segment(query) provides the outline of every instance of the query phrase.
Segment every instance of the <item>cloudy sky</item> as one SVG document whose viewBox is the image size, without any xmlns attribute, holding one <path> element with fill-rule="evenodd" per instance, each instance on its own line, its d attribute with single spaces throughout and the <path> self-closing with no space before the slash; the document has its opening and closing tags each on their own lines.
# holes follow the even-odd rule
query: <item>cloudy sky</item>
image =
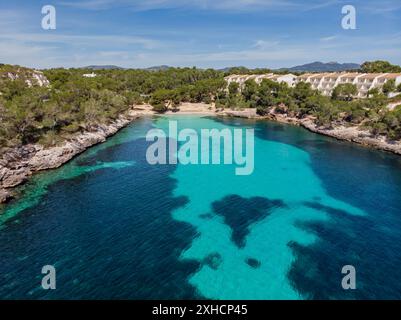
<svg viewBox="0 0 401 320">
<path fill-rule="evenodd" d="M 18 64 L 37 68 L 60 67 L 74 67 L 97 64 L 111 64 L 126 67 L 147 67 L 156 65 L 191 66 L 220 68 L 236 65 L 277 68 L 317 61 L 361 62 L 376 59 L 384 59 L 401 65 L 401 0 L 304 0 L 98 0 L 12 0 L 0 0 L 0 63 Z M 341 28 L 342 6 L 350 3 L 357 9 L 357 30 L 345 30 Z M 56 8 L 57 30 L 43 30 L 41 26 L 42 15 L 41 10 L 44 5 L 52 5 Z"/>
</svg>

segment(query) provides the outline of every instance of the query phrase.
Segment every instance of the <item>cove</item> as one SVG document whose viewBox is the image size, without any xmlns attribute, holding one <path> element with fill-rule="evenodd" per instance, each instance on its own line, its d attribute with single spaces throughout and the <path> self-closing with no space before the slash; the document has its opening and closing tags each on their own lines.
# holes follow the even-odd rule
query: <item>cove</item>
<svg viewBox="0 0 401 320">
<path fill-rule="evenodd" d="M 221 130 L 213 129 L 200 129 L 200 137 L 195 129 L 184 128 L 178 133 L 177 121 L 170 119 L 168 127 L 168 135 L 162 129 L 153 129 L 148 132 L 146 136 L 146 140 L 153 143 L 148 149 L 146 154 L 147 162 L 154 165 L 177 164 L 178 162 L 182 165 L 196 165 L 200 164 L 205 165 L 218 165 L 222 163 L 227 164 L 233 164 L 233 159 L 235 164 L 240 165 L 245 167 L 235 169 L 236 175 L 249 175 L 253 173 L 254 153 L 254 133 L 253 129 L 247 129 L 244 135 L 241 129 L 230 130 L 225 128 Z M 243 156 L 243 146 L 245 146 L 245 156 Z M 178 148 L 178 143 L 182 144 Z M 223 144 L 220 143 L 223 139 Z"/>
<path fill-rule="evenodd" d="M 103 144 L 90 149 L 62 168 L 36 176 L 33 181 L 22 189 L 22 199 L 6 206 L 1 216 L 0 243 L 0 297 L 4 299 L 22 298 L 27 299 L 271 299 L 355 299 L 400 298 L 401 228 L 401 163 L 397 157 L 343 143 L 308 132 L 304 129 L 270 122 L 188 116 L 170 116 L 140 119 Z M 232 130 L 238 128 L 255 130 L 255 155 L 254 172 L 248 176 L 235 176 L 234 165 L 148 165 L 146 151 L 150 144 L 146 140 L 146 133 L 153 128 L 168 132 L 168 124 L 171 119 L 177 121 L 178 128 Z M 40 289 L 41 269 L 46 264 L 54 265 L 57 271 L 57 290 L 50 292 Z M 346 265 L 356 266 L 358 290 L 344 291 L 341 286 L 341 268 Z"/>
<path fill-rule="evenodd" d="M 208 256 L 218 254 L 220 258 L 219 267 L 211 268 L 207 263 L 188 280 L 205 296 L 214 299 L 301 299 L 302 295 L 292 286 L 287 276 L 295 258 L 288 244 L 294 242 L 304 245 L 310 245 L 317 240 L 314 234 L 296 226 L 303 221 L 322 221 L 329 220 L 329 216 L 324 212 L 306 207 L 303 202 L 309 201 L 347 212 L 351 215 L 365 215 L 361 210 L 327 195 L 319 180 L 310 167 L 308 155 L 300 150 L 289 145 L 255 139 L 255 170 L 253 175 L 243 177 L 233 175 L 228 167 L 191 166 L 186 168 L 178 166 L 173 175 L 178 182 L 174 195 L 187 197 L 190 201 L 184 206 L 174 211 L 173 216 L 177 220 L 189 223 L 197 228 L 199 235 L 181 257 L 183 261 L 188 260 L 204 261 Z M 209 119 L 201 119 L 195 123 L 199 128 L 224 126 Z M 234 214 L 241 215 L 242 220 L 227 224 L 227 218 L 223 219 L 222 215 L 232 218 Z M 246 262 L 249 258 L 259 260 L 260 268 L 253 268 Z M 251 220 L 258 214 L 258 210 L 265 212 L 261 219 Z M 184 118 L 179 122 L 184 126 L 193 120 Z M 244 234 L 240 240 L 234 241 L 236 234 Z M 157 124 L 163 128 L 165 119 L 160 119 Z M 251 204 L 261 203 L 259 207 L 251 208 Z M 238 206 L 242 206 L 242 212 L 236 213 Z M 205 213 L 210 215 L 208 219 L 201 218 Z M 211 176 L 219 177 L 210 183 Z"/>
</svg>

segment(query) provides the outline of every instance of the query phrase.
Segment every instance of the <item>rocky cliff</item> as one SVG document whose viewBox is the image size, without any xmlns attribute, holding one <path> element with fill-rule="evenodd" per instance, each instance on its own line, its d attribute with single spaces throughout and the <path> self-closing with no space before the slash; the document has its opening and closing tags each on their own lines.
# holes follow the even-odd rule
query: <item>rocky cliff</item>
<svg viewBox="0 0 401 320">
<path fill-rule="evenodd" d="M 49 81 L 46 77 L 41 71 L 18 66 L 4 65 L 0 65 L 0 83 L 1 85 L 1 80 L 5 81 L 9 80 L 13 81 L 17 80 L 21 80 L 25 82 L 25 84 L 29 87 L 35 86 L 46 87 L 50 85 Z M 0 89 L 1 92 L 1 86 Z"/>
<path fill-rule="evenodd" d="M 143 114 L 143 112 L 132 110 L 112 123 L 107 125 L 99 125 L 94 131 L 75 134 L 61 145 L 55 147 L 47 148 L 37 144 L 30 144 L 9 150 L 0 156 L 0 203 L 4 203 L 10 200 L 14 197 L 13 188 L 26 182 L 30 176 L 36 172 L 49 169 L 56 169 L 87 149 L 92 146 L 105 141 L 107 137 L 114 135 L 115 133 Z"/>
</svg>

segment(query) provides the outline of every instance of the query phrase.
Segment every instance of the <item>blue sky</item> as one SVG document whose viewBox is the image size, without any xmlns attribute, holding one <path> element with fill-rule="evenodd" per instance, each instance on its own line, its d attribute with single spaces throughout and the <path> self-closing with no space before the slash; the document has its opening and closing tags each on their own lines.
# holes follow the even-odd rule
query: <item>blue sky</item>
<svg viewBox="0 0 401 320">
<path fill-rule="evenodd" d="M 250 67 L 286 67 L 316 61 L 360 62 L 381 58 L 401 65 L 401 0 L 310 0 L 306 1 L 292 0 L 86 0 L 79 1 L 69 0 L 18 0 L 10 1 L 0 0 L 0 62 L 41 68 L 56 67 L 76 67 L 95 64 L 111 64 L 127 67 L 146 67 L 164 64 L 175 66 L 191 66 L 220 68 L 239 65 Z M 41 8 L 45 5 L 54 5 L 57 13 L 57 30 L 43 30 L 41 26 Z M 345 4 L 354 5 L 357 11 L 357 30 L 343 30 L 341 26 L 342 15 L 341 10 Z"/>
</svg>

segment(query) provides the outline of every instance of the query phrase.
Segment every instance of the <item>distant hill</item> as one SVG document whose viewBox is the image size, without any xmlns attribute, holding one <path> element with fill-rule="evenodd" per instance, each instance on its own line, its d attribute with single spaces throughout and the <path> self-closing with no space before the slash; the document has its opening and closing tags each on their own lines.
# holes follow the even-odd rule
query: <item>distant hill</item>
<svg viewBox="0 0 401 320">
<path fill-rule="evenodd" d="M 282 68 L 291 72 L 335 72 L 353 70 L 358 70 L 362 67 L 358 64 L 352 63 L 343 63 L 343 64 L 336 62 L 322 63 L 324 62 L 315 62 L 307 64 L 306 64 L 289 68 Z"/>
<path fill-rule="evenodd" d="M 153 71 L 164 71 L 169 69 L 173 67 L 171 67 L 166 65 L 163 65 L 159 66 L 155 66 L 147 68 L 144 70 Z"/>
<path fill-rule="evenodd" d="M 230 72 L 231 71 L 233 67 L 227 67 L 225 68 L 217 69 L 218 71 L 225 72 Z"/>
<path fill-rule="evenodd" d="M 229 67 L 218 69 L 218 71 L 227 72 L 231 72 L 235 73 L 235 72 L 240 74 L 241 73 L 245 73 L 249 71 L 250 69 L 246 67 L 242 66 L 232 66 L 234 67 Z"/>
<path fill-rule="evenodd" d="M 120 70 L 124 69 L 124 68 L 113 65 L 93 65 L 85 67 L 83 69 L 100 70 L 111 70 L 115 69 Z"/>
<path fill-rule="evenodd" d="M 282 68 L 274 71 L 300 72 L 335 72 L 353 70 L 359 70 L 361 67 L 361 65 L 354 63 L 343 63 L 343 64 L 336 62 L 322 63 L 324 62 L 314 62 L 307 64 L 301 65 L 289 68 Z M 99 70 L 121 70 L 126 69 L 121 67 L 113 65 L 91 65 L 82 68 L 82 69 Z M 222 69 L 218 69 L 219 71 L 236 73 L 240 74 L 243 73 L 247 73 L 250 69 L 240 66 L 235 67 L 229 67 Z M 144 70 L 156 72 L 159 71 L 165 71 L 170 69 L 174 67 L 166 65 L 162 65 L 158 66 L 154 66 L 147 68 L 142 69 Z M 253 71 L 260 70 L 263 72 L 274 72 L 267 69 L 253 69 Z"/>
<path fill-rule="evenodd" d="M 267 68 L 250 68 L 252 69 L 242 66 L 236 66 L 234 67 L 229 67 L 218 69 L 217 70 L 225 73 L 240 74 L 255 73 L 260 73 L 260 74 L 264 73 L 268 73 L 272 72 L 272 70 Z"/>
<path fill-rule="evenodd" d="M 91 66 L 82 67 L 81 69 L 100 70 L 121 70 L 128 69 L 114 65 L 89 65 Z M 159 66 L 153 66 L 148 68 L 144 68 L 141 70 L 154 71 L 164 71 L 169 69 L 173 67 L 171 67 L 166 65 L 161 65 Z M 127 68 L 130 69 L 132 68 Z"/>
</svg>

